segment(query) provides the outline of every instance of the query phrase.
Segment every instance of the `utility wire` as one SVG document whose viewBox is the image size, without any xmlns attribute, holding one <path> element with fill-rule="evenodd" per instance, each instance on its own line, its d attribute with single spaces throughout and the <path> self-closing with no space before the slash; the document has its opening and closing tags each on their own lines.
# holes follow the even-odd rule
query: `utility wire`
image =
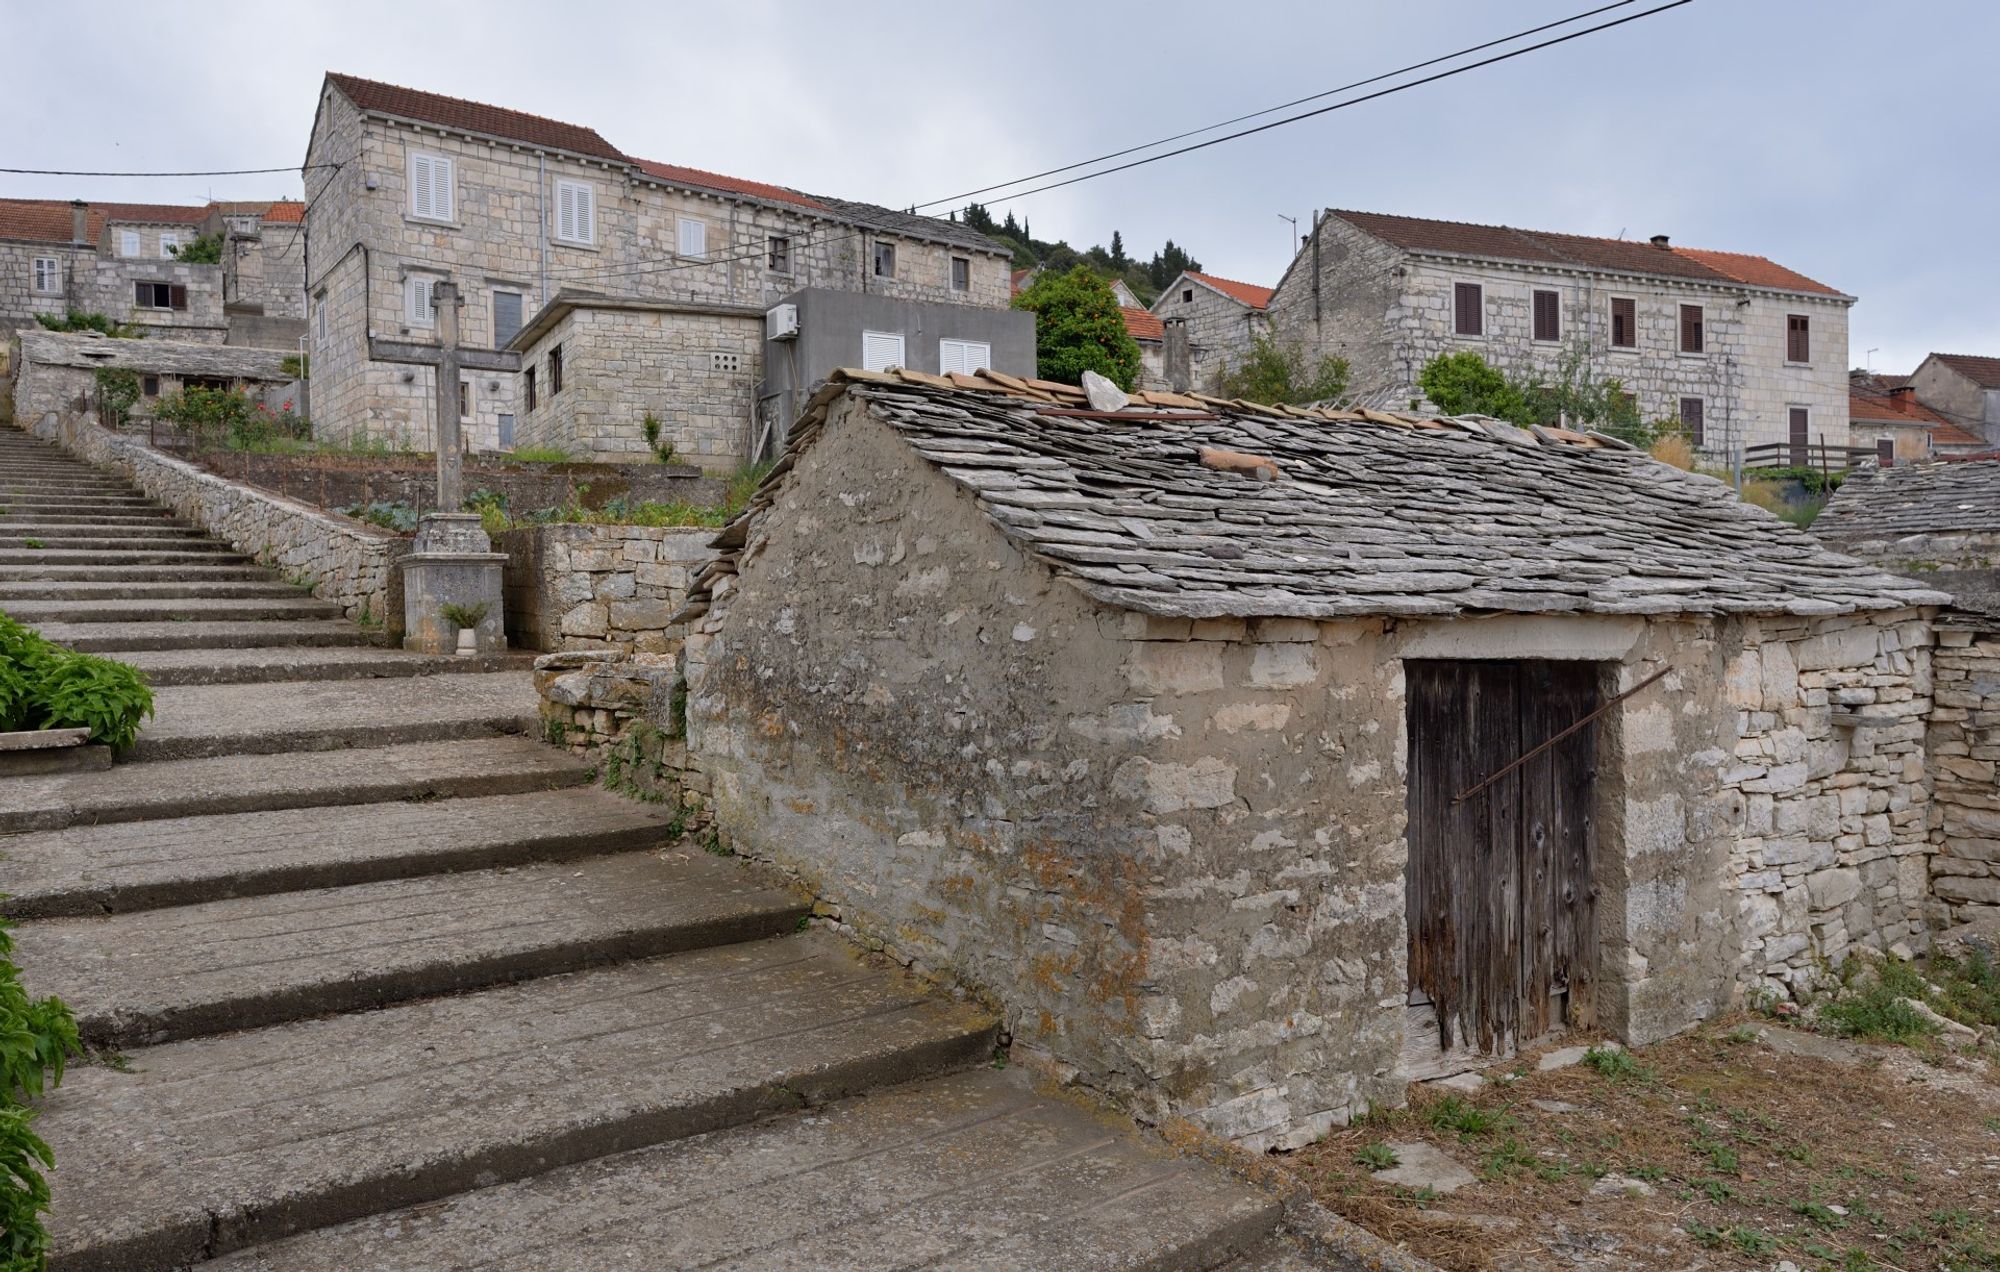
<svg viewBox="0 0 2000 1272">
<path fill-rule="evenodd" d="M 1001 201 L 1009 201 L 1117 173 L 1274 129 L 1455 76 L 1658 14 L 1694 2 L 1690 0 L 1671 0 L 1657 7 L 1397 85 L 1254 127 L 1115 166 L 1005 195 Z M 918 206 L 935 206 L 935 201 Z"/>
<path fill-rule="evenodd" d="M 1376 83 L 1586 19 L 1611 10 L 1632 5 L 1640 0 L 1617 0 L 1603 6 L 1371 77 L 1229 119 L 1013 180 L 916 205 L 911 210 L 947 204 L 957 205 L 958 201 L 1107 161 L 1178 141 Z"/>
<path fill-rule="evenodd" d="M 254 175 L 298 172 L 340 166 L 336 164 L 318 164 L 269 168 L 172 172 L 131 172 L 48 170 L 17 168 L 0 168 L 0 174 L 15 175 L 54 175 L 76 177 L 135 178 L 172 178 L 229 175 Z"/>
</svg>

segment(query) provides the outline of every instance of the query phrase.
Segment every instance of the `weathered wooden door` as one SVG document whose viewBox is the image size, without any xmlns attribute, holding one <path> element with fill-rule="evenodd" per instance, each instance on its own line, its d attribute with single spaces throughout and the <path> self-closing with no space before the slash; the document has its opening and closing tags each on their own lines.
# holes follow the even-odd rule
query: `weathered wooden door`
<svg viewBox="0 0 2000 1272">
<path fill-rule="evenodd" d="M 1596 726 L 1588 725 L 1464 800 L 1458 797 L 1591 713 L 1598 704 L 1598 668 L 1581 662 L 1411 660 L 1405 664 L 1410 763 L 1407 903 L 1410 988 L 1433 1003 L 1444 1052 L 1460 1044 L 1486 1054 L 1508 1051 L 1561 1025 L 1578 1027 L 1590 1021 L 1595 954 L 1593 828 Z"/>
</svg>

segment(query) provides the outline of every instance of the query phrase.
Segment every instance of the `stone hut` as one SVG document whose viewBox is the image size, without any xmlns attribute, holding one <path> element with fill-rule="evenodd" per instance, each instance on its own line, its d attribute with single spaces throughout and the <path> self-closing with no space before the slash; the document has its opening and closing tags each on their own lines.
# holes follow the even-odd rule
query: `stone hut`
<svg viewBox="0 0 2000 1272">
<path fill-rule="evenodd" d="M 1017 1044 L 1153 1120 L 1177 1116 L 1251 1148 L 1299 1145 L 1374 1105 L 1400 1103 L 1405 1083 L 1574 1028 L 1644 1043 L 1677 1032 L 1754 992 L 1793 992 L 1856 945 L 1921 947 L 1930 915 L 1924 737 L 1936 592 L 1836 554 L 1706 479 L 1670 468 L 1609 438 L 1481 421 L 1300 410 L 1151 392 L 1107 412 L 1068 387 L 1005 377 L 840 373 L 817 394 L 781 461 L 690 591 L 688 737 L 722 827 L 739 849 L 790 868 L 820 894 L 819 911 L 917 968 L 957 978 L 1002 1007 Z"/>
<path fill-rule="evenodd" d="M 1943 572 L 2000 569 L 2000 455 L 1982 458 L 1941 460 L 1932 463 L 1863 468 L 1847 478 L 1813 523 L 1813 534 L 1844 551 L 1888 566 L 1898 572 L 1926 576 Z"/>
</svg>

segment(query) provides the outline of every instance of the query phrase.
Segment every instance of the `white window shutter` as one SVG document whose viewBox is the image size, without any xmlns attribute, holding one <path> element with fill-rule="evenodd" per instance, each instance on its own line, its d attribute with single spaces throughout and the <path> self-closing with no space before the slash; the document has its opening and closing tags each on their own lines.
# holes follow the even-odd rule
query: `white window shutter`
<svg viewBox="0 0 2000 1272">
<path fill-rule="evenodd" d="M 431 290 L 434 280 L 420 276 L 412 276 L 406 280 L 406 318 L 414 325 L 430 325 L 435 321 Z"/>
<path fill-rule="evenodd" d="M 568 183 L 559 183 L 557 187 L 557 219 L 556 236 L 563 240 L 573 240 L 577 239 L 576 222 L 576 187 Z"/>
<path fill-rule="evenodd" d="M 453 197 L 453 164 L 450 159 L 434 158 L 432 162 L 434 215 L 443 220 L 450 220 L 454 218 Z"/>
<path fill-rule="evenodd" d="M 705 257 L 705 223 L 695 219 L 682 218 L 679 222 L 679 254 L 684 257 L 697 258 Z"/>
<path fill-rule="evenodd" d="M 432 183 L 431 162 L 428 156 L 415 155 L 411 158 L 409 176 L 410 198 L 410 215 L 418 217 L 431 218 L 436 216 L 432 204 Z"/>
<path fill-rule="evenodd" d="M 577 185 L 575 189 L 576 224 L 578 241 L 585 243 L 594 243 L 594 193 L 589 185 Z"/>
<path fill-rule="evenodd" d="M 900 333 L 888 333 L 864 331 L 862 349 L 863 369 L 873 371 L 880 371 L 905 365 L 904 336 Z"/>
</svg>

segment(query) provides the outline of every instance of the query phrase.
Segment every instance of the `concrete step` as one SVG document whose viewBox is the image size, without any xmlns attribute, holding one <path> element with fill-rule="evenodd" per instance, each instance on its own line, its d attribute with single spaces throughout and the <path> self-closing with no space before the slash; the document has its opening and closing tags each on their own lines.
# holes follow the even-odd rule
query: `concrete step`
<svg viewBox="0 0 2000 1272">
<path fill-rule="evenodd" d="M 278 647 L 267 648 L 133 651 L 119 655 L 119 660 L 140 668 L 153 686 L 261 683 L 287 681 L 359 679 L 461 674 L 530 669 L 537 654 L 529 651 L 470 656 L 427 655 L 380 647 Z M 0 609 L 5 607 L 5 584 L 0 584 Z"/>
<path fill-rule="evenodd" d="M 163 517 L 104 521 L 96 519 L 74 522 L 32 520 L 21 516 L 0 517 L 0 533 L 10 538 L 34 536 L 47 540 L 88 538 L 151 539 L 208 539 L 207 532 L 192 526 L 173 523 Z"/>
<path fill-rule="evenodd" d="M 289 622 L 239 622 L 49 623 L 36 628 L 46 638 L 81 652 L 116 654 L 127 651 L 252 648 L 282 643 L 304 646 L 379 646 L 382 633 L 342 620 L 313 620 Z"/>
<path fill-rule="evenodd" d="M 986 1069 L 942 1077 L 787 1117 L 621 1154 L 245 1250 L 216 1261 L 215 1272 L 269 1272 L 364 1267 L 376 1272 L 431 1272 L 494 1267 L 577 1270 L 616 1268 L 813 1269 L 1202 1269 L 1222 1264 L 1270 1237 L 1280 1221 L 1279 1201 L 1061 1098 L 1037 1093 L 1022 1073 Z"/>
<path fill-rule="evenodd" d="M 184 598 L 19 601 L 7 605 L 7 613 L 17 621 L 38 627 L 44 624 L 123 624 L 257 622 L 339 618 L 344 612 L 341 607 L 292 590 L 291 595 L 271 598 Z"/>
<path fill-rule="evenodd" d="M 537 700 L 529 671 L 511 671 L 392 680 L 364 680 L 166 687 L 155 691 L 156 717 L 143 727 L 130 756 L 136 760 L 200 758 L 204 756 L 326 750 L 538 732 Z"/>
<path fill-rule="evenodd" d="M 195 557 L 232 554 L 233 550 L 226 544 L 204 537 L 160 533 L 151 529 L 127 531 L 98 527 L 90 528 L 84 533 L 63 534 L 47 528 L 38 530 L 0 521 L 0 552 L 32 550 L 38 542 L 45 550 L 123 554 L 166 551 Z"/>
<path fill-rule="evenodd" d="M 308 595 L 300 589 L 268 577 L 226 581 L 162 581 L 144 582 L 13 580 L 0 575 L 0 609 L 22 601 L 91 601 L 106 600 L 237 599 L 248 598 L 297 599 Z"/>
<path fill-rule="evenodd" d="M 956 1068 L 990 1055 L 996 1023 L 978 1009 L 942 1002 L 913 980 L 869 963 L 834 939 L 816 933 L 693 952 L 363 1013 L 164 1045 L 130 1055 L 130 1071 L 77 1067 L 47 1100 L 36 1126 L 63 1165 L 53 1178 L 53 1269 L 166 1269 L 295 1233 L 519 1178 L 575 1162 L 743 1124 L 766 1115 Z"/>
<path fill-rule="evenodd" d="M 75 835 L 51 841 L 16 840 L 0 851 L 0 878 L 11 877 L 27 888 L 22 871 L 7 871 L 7 852 L 33 865 L 32 906 L 36 914 L 92 913 L 117 907 L 102 885 L 120 889 L 111 863 L 129 849 L 130 835 L 155 834 L 163 845 L 184 833 L 250 841 L 263 837 L 293 837 L 320 824 L 312 817 L 247 822 L 203 820 L 188 828 L 168 825 L 122 837 L 89 832 L 109 825 L 341 806 L 341 816 L 353 814 L 355 806 L 385 802 L 505 796 L 579 786 L 586 782 L 589 768 L 576 756 L 524 737 L 494 737 L 315 753 L 307 764 L 295 753 L 215 757 L 120 766 L 115 769 L 0 779 L 0 835 L 79 828 Z M 215 874 L 199 872 L 187 900 L 212 898 Z M 12 904 L 0 900 L 0 913 L 29 913 L 30 893 L 17 889 Z M 428 846 L 394 845 L 393 860 L 421 861 Z M 484 806 L 457 805 L 451 817 L 476 819 Z M 302 886 L 323 886 L 346 879 L 312 875 Z M 175 854 L 162 849 L 153 860 L 171 869 Z M 230 885 L 231 892 L 264 891 L 240 880 Z M 501 812 L 519 811 L 509 804 L 491 806 Z M 557 806 L 529 805 L 537 813 Z M 498 825 L 501 838 L 513 827 Z"/>
<path fill-rule="evenodd" d="M 269 569 L 251 564 L 98 565 L 50 564 L 39 554 L 32 563 L 0 566 L 0 580 L 14 581 L 37 580 L 119 583 L 242 580 L 275 580 L 277 576 Z"/>
<path fill-rule="evenodd" d="M 86 1043 L 127 1048 L 370 1008 L 619 962 L 781 935 L 795 929 L 809 906 L 772 876 L 698 851 L 673 853 L 635 852 L 584 860 L 425 876 L 88 918 L 41 920 L 20 928 L 24 983 L 32 995 L 56 994 L 72 1008 Z"/>
<path fill-rule="evenodd" d="M 249 563 L 250 558 L 243 553 L 224 551 L 192 551 L 180 549 L 81 547 L 72 542 L 61 546 L 32 549 L 25 546 L 0 546 L 0 567 L 71 565 L 80 566 L 187 565 L 200 566 Z"/>
<path fill-rule="evenodd" d="M 124 499 L 144 498 L 136 488 L 111 479 L 86 477 L 59 480 L 26 478 L 7 474 L 0 468 L 0 497 L 50 497 L 57 496 L 104 497 Z"/>
<path fill-rule="evenodd" d="M 43 525 L 105 525 L 151 527 L 156 526 L 186 527 L 189 523 L 175 517 L 166 509 L 141 503 L 125 505 L 84 507 L 70 501 L 29 504 L 0 500 L 0 524 L 31 523 Z"/>
</svg>

